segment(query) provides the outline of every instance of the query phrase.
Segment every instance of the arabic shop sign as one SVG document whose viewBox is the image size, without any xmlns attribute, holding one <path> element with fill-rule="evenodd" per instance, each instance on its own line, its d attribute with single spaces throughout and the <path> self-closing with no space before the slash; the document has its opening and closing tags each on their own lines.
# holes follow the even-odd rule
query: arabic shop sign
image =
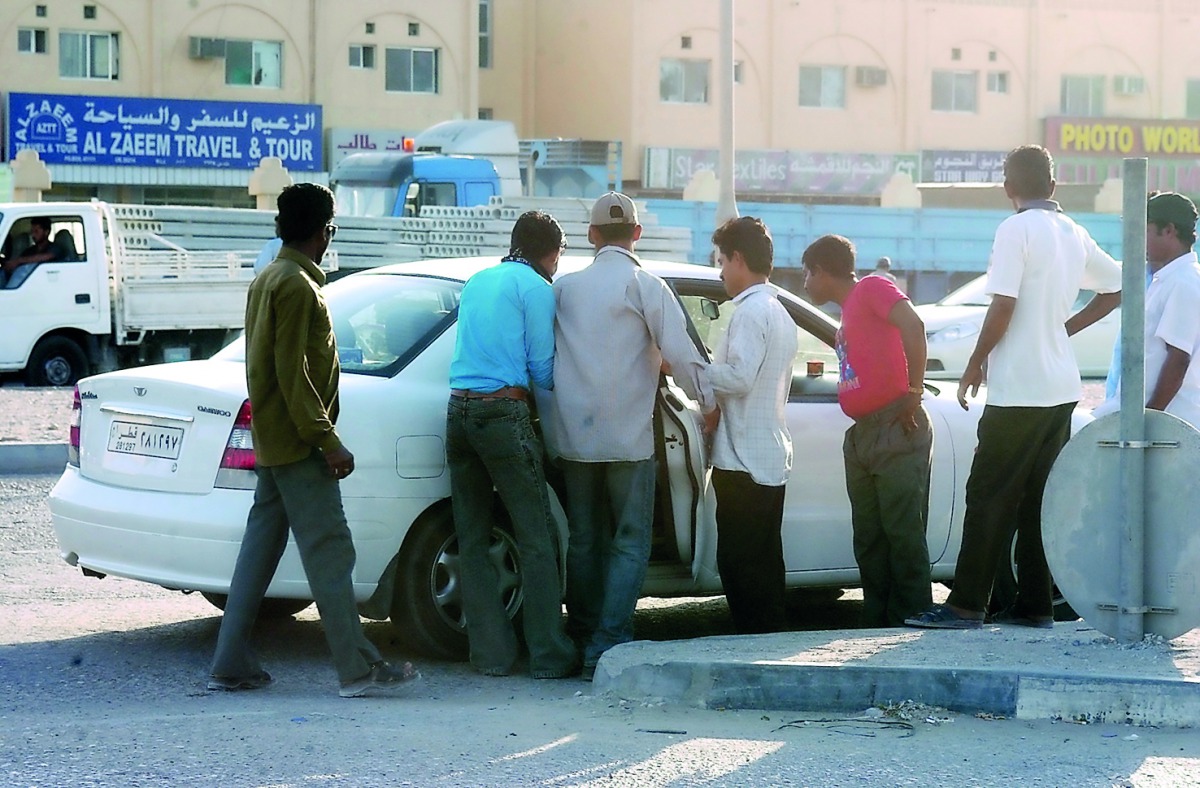
<svg viewBox="0 0 1200 788">
<path fill-rule="evenodd" d="M 336 127 L 329 131 L 329 167 L 331 171 L 346 156 L 357 153 L 376 152 L 403 152 L 403 143 L 405 138 L 414 138 L 420 130 L 372 129 Z"/>
<path fill-rule="evenodd" d="M 863 195 L 879 194 L 890 178 L 897 172 L 908 173 L 915 181 L 918 171 L 918 157 L 914 154 L 815 153 L 782 150 L 740 150 L 735 153 L 735 188 L 740 192 Z M 681 191 L 699 171 L 717 169 L 719 154 L 716 149 L 679 149 L 647 148 L 646 187 Z"/>
<path fill-rule="evenodd" d="M 1178 157 L 1195 158 L 1200 156 L 1200 120 L 1163 120 L 1050 117 L 1045 120 L 1046 147 L 1054 156 L 1155 157 Z"/>
<path fill-rule="evenodd" d="M 7 154 L 11 160 L 22 149 L 33 149 L 48 163 L 249 169 L 256 167 L 262 157 L 277 156 L 291 170 L 310 171 L 322 169 L 322 117 L 319 105 L 227 102 L 194 100 L 9 93 L 7 109 Z"/>
<path fill-rule="evenodd" d="M 925 183 L 1002 183 L 1004 179 L 1003 166 L 1007 154 L 1003 151 L 931 150 L 921 152 L 921 181 Z"/>
</svg>

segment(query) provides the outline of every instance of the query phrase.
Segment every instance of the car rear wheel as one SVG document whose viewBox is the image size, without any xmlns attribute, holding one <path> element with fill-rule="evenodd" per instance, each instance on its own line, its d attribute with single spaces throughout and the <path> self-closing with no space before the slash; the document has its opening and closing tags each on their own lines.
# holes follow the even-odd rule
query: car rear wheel
<svg viewBox="0 0 1200 788">
<path fill-rule="evenodd" d="M 87 374 L 87 358 L 83 351 L 74 341 L 62 336 L 52 336 L 40 340 L 32 351 L 26 371 L 26 385 L 39 387 L 52 386 L 57 387 L 73 385 Z"/>
<path fill-rule="evenodd" d="M 1008 549 L 1002 556 L 994 580 L 989 612 L 993 613 L 998 612 L 1008 607 L 1015 601 L 1017 593 L 1017 574 L 1015 553 L 1016 549 L 1016 534 L 1014 533 Z M 1074 621 L 1080 617 L 1067 601 L 1057 586 L 1052 585 L 1052 599 L 1054 606 L 1054 617 L 1056 621 Z"/>
<path fill-rule="evenodd" d="M 263 619 L 275 619 L 284 618 L 295 615 L 313 604 L 311 600 L 287 598 L 264 598 L 260 604 L 259 617 Z M 207 592 L 201 592 L 201 595 L 215 607 L 224 611 L 229 597 L 225 594 Z"/>
<path fill-rule="evenodd" d="M 461 564 L 451 510 L 447 505 L 419 521 L 401 549 L 391 610 L 391 619 L 401 639 L 412 648 L 429 657 L 450 660 L 467 659 L 468 650 L 461 590 Z M 499 577 L 499 589 L 509 617 L 516 618 L 522 601 L 520 559 L 515 541 L 509 532 L 498 527 L 493 529 L 489 555 Z"/>
</svg>

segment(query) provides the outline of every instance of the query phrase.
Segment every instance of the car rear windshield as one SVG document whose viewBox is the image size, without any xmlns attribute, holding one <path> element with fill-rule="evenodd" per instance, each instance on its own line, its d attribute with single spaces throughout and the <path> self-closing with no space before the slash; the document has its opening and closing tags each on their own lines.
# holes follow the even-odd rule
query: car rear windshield
<svg viewBox="0 0 1200 788">
<path fill-rule="evenodd" d="M 405 275 L 367 275 L 348 277 L 329 284 L 324 291 L 332 317 L 341 368 L 346 373 L 390 377 L 404 367 L 453 322 L 462 286 L 461 282 L 432 277 Z M 235 361 L 244 361 L 244 343 L 239 339 L 213 357 Z"/>
</svg>

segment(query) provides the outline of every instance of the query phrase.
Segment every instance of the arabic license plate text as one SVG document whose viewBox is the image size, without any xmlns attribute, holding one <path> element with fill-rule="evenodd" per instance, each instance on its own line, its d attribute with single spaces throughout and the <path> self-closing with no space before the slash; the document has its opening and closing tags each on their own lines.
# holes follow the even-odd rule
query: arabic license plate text
<svg viewBox="0 0 1200 788">
<path fill-rule="evenodd" d="M 155 426 L 121 421 L 115 421 L 111 423 L 108 451 L 113 452 L 168 459 L 178 459 L 184 428 Z"/>
</svg>

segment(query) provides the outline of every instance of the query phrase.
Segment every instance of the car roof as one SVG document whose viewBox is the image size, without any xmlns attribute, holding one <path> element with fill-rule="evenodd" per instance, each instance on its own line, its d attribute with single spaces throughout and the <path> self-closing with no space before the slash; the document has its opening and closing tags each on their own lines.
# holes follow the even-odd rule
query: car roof
<svg viewBox="0 0 1200 788">
<path fill-rule="evenodd" d="M 474 274 L 499 262 L 499 258 L 495 256 L 477 256 L 473 257 L 429 259 L 415 262 L 391 264 L 357 272 L 364 275 L 395 274 L 434 276 L 465 281 Z M 680 278 L 719 281 L 719 270 L 703 265 L 644 259 L 639 258 L 642 266 L 645 270 L 664 278 Z M 592 262 L 593 256 L 573 255 L 563 255 L 559 261 L 558 276 L 583 269 Z"/>
</svg>

